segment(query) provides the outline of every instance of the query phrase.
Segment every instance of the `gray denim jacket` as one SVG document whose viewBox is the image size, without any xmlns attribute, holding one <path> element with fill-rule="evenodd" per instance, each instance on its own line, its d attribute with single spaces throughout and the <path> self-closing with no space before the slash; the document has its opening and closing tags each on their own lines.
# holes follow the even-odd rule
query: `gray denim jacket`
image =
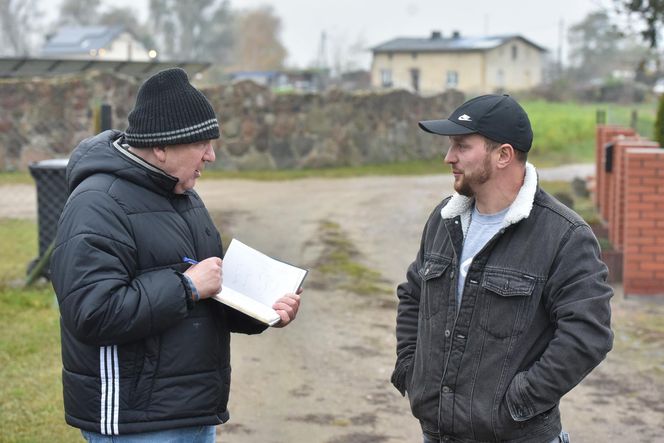
<svg viewBox="0 0 664 443">
<path fill-rule="evenodd" d="M 457 194 L 444 200 L 434 211 L 425 226 L 418 255 L 407 271 L 407 281 L 398 286 L 397 360 L 391 381 L 402 394 L 408 393 L 413 414 L 420 420 L 424 433 L 444 441 L 471 442 L 483 441 L 540 442 L 550 441 L 561 432 L 561 424 L 558 406 L 560 399 L 602 361 L 612 346 L 613 335 L 610 328 L 610 303 L 613 289 L 606 283 L 607 269 L 601 260 L 598 243 L 589 226 L 577 215 L 538 187 L 535 168 L 527 163 L 524 184 L 507 213 L 502 228 L 475 257 L 467 274 L 462 301 L 457 313 L 455 288 L 465 229 L 469 221 L 473 200 Z"/>
</svg>

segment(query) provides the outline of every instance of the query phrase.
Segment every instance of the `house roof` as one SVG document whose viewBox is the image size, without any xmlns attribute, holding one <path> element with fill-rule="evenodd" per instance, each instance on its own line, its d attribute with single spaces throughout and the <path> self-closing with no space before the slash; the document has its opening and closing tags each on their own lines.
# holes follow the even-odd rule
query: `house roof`
<svg viewBox="0 0 664 443">
<path fill-rule="evenodd" d="M 57 56 L 68 54 L 88 54 L 93 49 L 108 48 L 115 38 L 125 31 L 124 26 L 65 26 L 58 29 L 54 35 L 43 46 L 41 55 L 46 57 Z"/>
<path fill-rule="evenodd" d="M 371 48 L 374 53 L 393 52 L 450 52 L 473 51 L 484 51 L 496 48 L 514 39 L 519 39 L 545 53 L 545 48 L 517 34 L 511 35 L 472 37 L 461 36 L 457 33 L 450 37 L 442 37 L 439 32 L 434 32 L 429 38 L 408 38 L 404 37 L 396 38 Z"/>
</svg>

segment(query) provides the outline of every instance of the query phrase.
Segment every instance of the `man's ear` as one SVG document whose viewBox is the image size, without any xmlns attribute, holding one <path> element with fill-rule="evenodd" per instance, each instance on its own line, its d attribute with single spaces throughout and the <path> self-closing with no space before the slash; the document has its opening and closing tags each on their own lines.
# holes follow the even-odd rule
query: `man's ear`
<svg viewBox="0 0 664 443">
<path fill-rule="evenodd" d="M 496 163 L 498 168 L 504 168 L 513 162 L 515 158 L 515 154 L 514 149 L 512 145 L 507 143 L 503 143 L 497 150 L 498 158 Z"/>
<path fill-rule="evenodd" d="M 165 162 L 166 158 L 166 147 L 164 146 L 157 146 L 159 147 L 154 147 L 153 146 L 152 151 L 154 155 L 159 162 Z"/>
</svg>

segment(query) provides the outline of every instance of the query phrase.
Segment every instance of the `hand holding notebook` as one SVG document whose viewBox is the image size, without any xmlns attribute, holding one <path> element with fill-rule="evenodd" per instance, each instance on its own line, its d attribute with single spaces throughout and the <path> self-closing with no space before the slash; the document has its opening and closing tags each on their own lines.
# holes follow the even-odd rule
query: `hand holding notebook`
<svg viewBox="0 0 664 443">
<path fill-rule="evenodd" d="M 226 252 L 222 263 L 223 277 L 222 290 L 212 298 L 271 326 L 277 324 L 282 317 L 271 307 L 286 294 L 298 292 L 308 272 L 309 271 L 272 258 L 252 248 L 233 238 Z"/>
</svg>

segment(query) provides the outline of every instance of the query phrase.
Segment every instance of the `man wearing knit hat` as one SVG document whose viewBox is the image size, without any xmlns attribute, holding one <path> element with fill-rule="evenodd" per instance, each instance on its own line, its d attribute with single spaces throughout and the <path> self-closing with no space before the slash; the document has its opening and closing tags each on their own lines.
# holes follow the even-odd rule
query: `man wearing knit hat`
<svg viewBox="0 0 664 443">
<path fill-rule="evenodd" d="M 60 306 L 65 414 L 67 423 L 80 429 L 89 442 L 215 442 L 215 426 L 229 419 L 227 408 L 230 380 L 230 332 L 261 333 L 267 326 L 210 298 L 221 290 L 223 253 L 220 236 L 194 187 L 208 162 L 216 160 L 211 140 L 220 138 L 219 124 L 207 98 L 189 83 L 186 73 L 178 68 L 156 73 L 141 86 L 125 133 L 109 130 L 81 142 L 71 156 L 66 170 L 70 196 L 61 217 L 52 259 L 52 280 Z M 299 294 L 286 294 L 273 306 L 282 318 L 278 326 L 285 326 L 295 318 L 299 305 Z M 199 264 L 183 263 L 183 256 L 197 259 Z"/>
<path fill-rule="evenodd" d="M 399 300 L 396 329 L 397 360 L 391 381 L 402 394 L 407 393 L 413 414 L 420 420 L 425 443 L 456 442 L 506 442 L 533 443 L 568 442 L 567 433 L 562 432 L 558 401 L 600 363 L 612 346 L 609 300 L 613 291 L 606 282 L 607 268 L 600 259 L 598 243 L 587 223 L 540 188 L 535 168 L 526 159 L 534 138 L 527 114 L 515 100 L 505 95 L 484 95 L 465 102 L 446 119 L 419 122 L 421 128 L 430 133 L 449 136 L 450 146 L 443 160 L 453 169 L 455 194 L 443 200 L 432 213 L 424 229 L 418 253 L 397 293 Z"/>
</svg>

